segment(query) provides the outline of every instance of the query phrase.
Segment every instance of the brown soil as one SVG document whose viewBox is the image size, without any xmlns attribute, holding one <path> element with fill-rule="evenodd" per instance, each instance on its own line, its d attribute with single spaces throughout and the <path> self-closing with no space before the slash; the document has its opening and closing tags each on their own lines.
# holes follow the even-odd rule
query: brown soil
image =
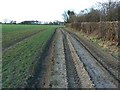
<svg viewBox="0 0 120 90">
<path fill-rule="evenodd" d="M 39 61 L 37 66 L 35 72 L 32 77 L 27 80 L 27 84 L 26 87 L 49 88 L 117 88 L 118 84 L 119 82 L 120 84 L 120 80 L 117 75 L 118 75 L 118 69 L 116 65 L 118 62 L 117 60 L 113 60 L 110 56 L 105 54 L 98 49 L 97 49 L 88 42 L 87 41 L 77 37 L 75 34 L 66 31 L 61 28 L 58 28 L 55 32 L 51 39 L 48 42 L 42 56 Z"/>
</svg>

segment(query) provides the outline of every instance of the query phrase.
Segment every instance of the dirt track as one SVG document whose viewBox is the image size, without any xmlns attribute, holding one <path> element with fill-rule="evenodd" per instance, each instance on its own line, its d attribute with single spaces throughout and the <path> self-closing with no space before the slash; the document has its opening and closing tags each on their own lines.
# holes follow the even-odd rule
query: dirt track
<svg viewBox="0 0 120 90">
<path fill-rule="evenodd" d="M 116 64 L 118 63 L 117 59 L 113 64 L 113 61 L 108 59 L 105 60 L 100 58 L 99 55 L 97 56 L 89 50 L 91 48 L 84 46 L 87 44 L 78 38 L 77 36 L 71 33 L 65 31 L 61 28 L 58 28 L 54 34 L 51 40 L 49 41 L 47 46 L 46 47 L 45 51 L 38 64 L 38 66 L 35 73 L 27 82 L 27 87 L 31 87 L 52 88 L 116 88 L 118 87 L 118 83 L 120 83 L 120 79 L 118 77 L 118 68 L 116 67 L 115 68 L 109 65 Z M 115 65 L 114 65 L 113 66 L 117 66 Z"/>
</svg>

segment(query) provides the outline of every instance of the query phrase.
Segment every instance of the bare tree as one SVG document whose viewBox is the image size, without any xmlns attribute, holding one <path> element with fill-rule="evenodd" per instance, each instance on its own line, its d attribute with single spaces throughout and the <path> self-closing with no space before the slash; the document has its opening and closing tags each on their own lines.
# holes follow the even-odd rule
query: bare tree
<svg viewBox="0 0 120 90">
<path fill-rule="evenodd" d="M 66 11 L 65 10 L 63 14 L 62 14 L 64 21 L 64 22 L 68 22 L 68 15 Z"/>
<path fill-rule="evenodd" d="M 68 10 L 67 15 L 68 13 L 69 17 L 68 21 L 71 22 L 76 22 L 77 21 L 76 18 L 75 12 L 73 11 Z"/>
<path fill-rule="evenodd" d="M 97 7 L 95 8 L 90 8 L 82 10 L 81 11 L 77 16 L 74 11 L 67 10 L 69 11 L 65 12 L 64 11 L 63 17 L 64 15 L 64 20 L 67 22 L 71 22 L 69 23 L 74 22 L 92 22 L 107 21 L 116 21 L 120 20 L 120 1 L 118 1 L 108 0 L 108 2 L 104 2 L 104 3 L 99 2 L 97 3 Z"/>
<path fill-rule="evenodd" d="M 118 17 L 118 10 L 117 12 L 118 8 L 117 6 L 119 6 L 116 4 L 120 3 L 120 2 L 116 1 L 108 0 L 108 2 L 103 3 L 99 3 L 99 6 L 101 6 L 101 9 L 100 9 L 102 16 L 102 20 L 107 21 L 116 21 Z"/>
<path fill-rule="evenodd" d="M 97 5 L 97 9 L 93 8 L 86 9 L 81 11 L 78 16 L 77 19 L 78 22 L 92 22 L 107 21 L 117 21 L 120 17 L 119 11 L 120 9 L 120 1 L 118 2 L 119 1 L 108 0 L 108 2 L 100 3 L 100 1 Z"/>
<path fill-rule="evenodd" d="M 68 23 L 72 22 L 76 22 L 76 16 L 74 12 L 75 11 L 71 11 L 69 10 L 67 11 L 66 11 L 62 14 L 64 21 Z"/>
</svg>

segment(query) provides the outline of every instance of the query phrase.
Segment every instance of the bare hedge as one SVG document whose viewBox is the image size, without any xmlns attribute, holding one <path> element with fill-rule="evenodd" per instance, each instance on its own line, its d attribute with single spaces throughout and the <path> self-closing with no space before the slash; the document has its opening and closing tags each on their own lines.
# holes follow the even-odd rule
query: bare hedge
<svg viewBox="0 0 120 90">
<path fill-rule="evenodd" d="M 88 22 L 74 23 L 67 24 L 67 26 L 68 26 L 79 31 L 81 31 L 87 34 L 93 34 L 98 36 L 98 38 L 100 38 L 104 40 L 107 40 L 115 42 L 117 45 L 120 44 L 120 37 L 119 39 L 120 35 L 120 30 L 119 25 L 120 27 L 120 22 L 116 21 L 112 21 L 114 22 Z"/>
</svg>

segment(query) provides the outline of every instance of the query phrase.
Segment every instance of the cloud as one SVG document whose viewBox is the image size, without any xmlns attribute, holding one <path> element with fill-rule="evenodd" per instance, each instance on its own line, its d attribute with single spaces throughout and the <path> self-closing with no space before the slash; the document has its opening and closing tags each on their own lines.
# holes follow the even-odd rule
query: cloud
<svg viewBox="0 0 120 90">
<path fill-rule="evenodd" d="M 73 10 L 78 13 L 79 11 L 84 9 L 90 7 L 96 3 L 94 2 L 102 1 L 100 0 L 1 0 L 0 10 L 2 13 L 0 15 L 0 20 L 3 20 L 5 18 L 13 20 L 21 21 L 26 20 L 32 20 L 49 21 L 53 21 L 59 19 L 57 20 L 62 20 L 62 13 L 66 10 Z"/>
</svg>

